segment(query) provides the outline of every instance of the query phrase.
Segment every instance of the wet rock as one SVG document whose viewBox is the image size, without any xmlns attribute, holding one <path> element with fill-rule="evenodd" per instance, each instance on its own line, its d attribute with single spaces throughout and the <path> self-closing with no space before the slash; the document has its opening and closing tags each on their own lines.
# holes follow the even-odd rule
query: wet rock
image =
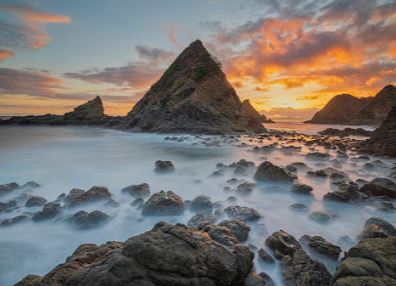
<svg viewBox="0 0 396 286">
<path fill-rule="evenodd" d="M 11 193 L 11 192 L 16 190 L 21 187 L 16 183 L 14 182 L 6 184 L 4 184 L 0 185 L 0 197 L 6 194 Z"/>
<path fill-rule="evenodd" d="M 243 286 L 275 286 L 275 284 L 272 279 L 268 274 L 264 273 L 260 273 L 258 274 L 254 272 L 250 272 L 246 278 L 245 278 Z"/>
<path fill-rule="evenodd" d="M 362 194 L 359 193 L 358 190 L 357 186 L 349 185 L 350 184 L 346 184 L 344 185 L 340 185 L 337 191 L 326 193 L 323 198 L 324 200 L 342 202 L 348 202 L 352 200 L 356 200 L 362 198 Z"/>
<path fill-rule="evenodd" d="M 29 218 L 25 215 L 19 215 L 12 218 L 3 220 L 0 224 L 1 227 L 10 226 L 23 222 L 27 221 L 28 219 Z"/>
<path fill-rule="evenodd" d="M 325 161 L 330 159 L 330 155 L 328 153 L 314 152 L 309 152 L 311 153 L 307 153 L 305 157 L 307 160 L 316 161 Z"/>
<path fill-rule="evenodd" d="M 254 162 L 248 161 L 244 159 L 241 159 L 240 161 L 232 163 L 227 167 L 235 169 L 234 170 L 234 174 L 237 175 L 247 175 L 249 171 L 253 169 L 255 166 Z"/>
<path fill-rule="evenodd" d="M 320 169 L 320 170 L 313 171 L 309 171 L 308 170 L 307 175 L 316 177 L 321 178 L 326 178 L 328 176 L 325 170 Z"/>
<path fill-rule="evenodd" d="M 110 198 L 110 199 L 106 201 L 103 205 L 104 207 L 108 207 L 115 208 L 119 207 L 119 203 L 112 198 Z"/>
<path fill-rule="evenodd" d="M 251 193 L 255 187 L 256 185 L 255 183 L 245 182 L 238 185 L 235 191 L 238 193 L 242 195 L 246 195 Z"/>
<path fill-rule="evenodd" d="M 236 178 L 232 178 L 228 180 L 227 179 L 226 183 L 231 185 L 235 185 L 239 183 L 241 181 Z"/>
<path fill-rule="evenodd" d="M 255 181 L 272 182 L 290 183 L 294 180 L 293 179 L 285 170 L 280 167 L 277 166 L 268 161 L 266 161 L 259 165 L 259 166 L 254 176 Z"/>
<path fill-rule="evenodd" d="M 301 170 L 308 168 L 308 167 L 305 163 L 301 162 L 294 162 L 292 163 L 286 166 L 288 166 L 293 167 L 297 169 L 298 170 L 302 169 Z"/>
<path fill-rule="evenodd" d="M 336 215 L 332 213 L 323 211 L 317 211 L 310 213 L 309 216 L 310 219 L 321 224 L 325 224 L 329 222 L 332 219 L 336 217 Z"/>
<path fill-rule="evenodd" d="M 361 192 L 369 196 L 386 196 L 392 198 L 396 198 L 396 185 L 392 180 L 385 178 L 375 178 L 375 179 L 371 181 L 360 189 L 360 193 Z"/>
<path fill-rule="evenodd" d="M 229 229 L 234 235 L 238 240 L 239 242 L 243 242 L 247 241 L 250 229 L 250 227 L 242 220 L 224 220 L 217 225 L 222 226 L 223 226 Z"/>
<path fill-rule="evenodd" d="M 256 210 L 252 208 L 247 207 L 235 206 L 230 206 L 226 208 L 225 207 L 224 212 L 232 219 L 239 219 L 247 221 L 256 221 L 260 219 L 261 217 L 260 213 Z"/>
<path fill-rule="evenodd" d="M 124 193 L 128 194 L 133 197 L 136 198 L 143 198 L 149 195 L 150 193 L 150 186 L 146 183 L 141 183 L 143 184 L 135 185 L 131 185 L 122 189 L 121 192 Z"/>
<path fill-rule="evenodd" d="M 272 264 L 276 262 L 275 261 L 272 257 L 272 256 L 268 254 L 268 253 L 265 249 L 261 248 L 258 251 L 258 255 L 263 262 L 264 260 L 264 262 Z"/>
<path fill-rule="evenodd" d="M 161 191 L 158 193 L 153 194 L 143 206 L 142 210 L 142 214 L 148 216 L 170 216 L 179 215 L 183 213 L 185 209 L 185 205 L 181 197 L 180 197 L 171 191 Z"/>
<path fill-rule="evenodd" d="M 38 284 L 42 277 L 37 275 L 30 275 L 32 274 L 25 276 L 22 280 L 15 284 L 13 285 L 16 286 L 31 286 L 40 285 Z"/>
<path fill-rule="evenodd" d="M 70 258 L 64 263 L 59 265 L 38 281 L 36 286 L 54 285 L 63 286 L 135 286 L 152 285 L 165 286 L 170 285 L 187 286 L 194 285 L 217 286 L 232 286 L 241 285 L 253 266 L 253 255 L 247 247 L 238 244 L 226 247 L 218 243 L 205 233 L 194 229 L 190 229 L 182 225 L 172 225 L 162 222 L 156 225 L 152 230 L 131 238 L 124 243 L 118 242 L 109 242 L 100 246 L 90 244 L 80 246 Z"/>
<path fill-rule="evenodd" d="M 294 193 L 299 194 L 310 195 L 313 190 L 314 189 L 310 186 L 305 184 L 294 184 L 291 191 Z"/>
<path fill-rule="evenodd" d="M 110 199 L 111 198 L 111 194 L 107 188 L 106 187 L 98 186 L 93 186 L 92 188 L 87 191 L 86 191 L 79 189 L 72 189 L 66 197 L 65 200 L 67 206 L 71 208 L 78 207 L 89 203 L 93 203 Z"/>
<path fill-rule="evenodd" d="M 48 201 L 44 198 L 39 196 L 32 196 L 26 201 L 25 206 L 28 207 L 33 207 L 42 206 Z"/>
<path fill-rule="evenodd" d="M 144 203 L 144 199 L 142 198 L 137 198 L 133 201 L 132 201 L 130 205 L 133 207 L 137 207 L 140 208 Z"/>
<path fill-rule="evenodd" d="M 300 243 L 309 247 L 318 253 L 329 257 L 333 259 L 338 260 L 339 256 L 341 252 L 341 248 L 324 239 L 323 237 L 319 236 L 313 236 L 305 235 L 301 237 L 299 241 Z"/>
<path fill-rule="evenodd" d="M 395 228 L 392 224 L 385 220 L 381 218 L 377 217 L 374 217 L 367 219 L 364 225 L 364 229 L 358 236 L 358 240 L 370 238 L 382 238 L 392 236 L 396 237 L 396 230 Z"/>
<path fill-rule="evenodd" d="M 176 169 L 171 161 L 165 161 L 159 160 L 155 162 L 155 167 L 154 171 L 158 173 L 170 173 L 174 171 Z"/>
<path fill-rule="evenodd" d="M 202 230 L 208 233 L 208 234 L 212 239 L 225 246 L 232 246 L 238 244 L 238 240 L 232 231 L 227 228 L 227 227 L 216 225 L 206 225 L 200 230 Z"/>
<path fill-rule="evenodd" d="M 76 213 L 67 220 L 67 222 L 73 224 L 76 228 L 84 230 L 95 228 L 100 226 L 106 223 L 110 218 L 108 215 L 100 211 L 95 210 L 89 213 L 85 211 L 80 211 Z"/>
<path fill-rule="evenodd" d="M 213 211 L 213 205 L 209 197 L 204 195 L 199 195 L 201 196 L 198 196 L 192 200 L 189 207 L 190 211 L 195 213 L 198 212 L 203 212 L 206 214 L 211 214 Z"/>
<path fill-rule="evenodd" d="M 217 219 L 216 217 L 212 215 L 208 215 L 203 212 L 198 212 L 192 217 L 191 217 L 187 223 L 187 227 L 198 228 L 200 225 L 213 224 L 215 223 Z"/>
<path fill-rule="evenodd" d="M 224 171 L 222 170 L 217 170 L 213 172 L 210 176 L 211 177 L 223 177 L 224 175 Z"/>
<path fill-rule="evenodd" d="M 237 198 L 233 196 L 229 196 L 227 199 L 228 202 L 233 203 L 237 202 Z"/>
<path fill-rule="evenodd" d="M 33 215 L 32 220 L 36 222 L 53 219 L 61 213 L 61 208 L 60 204 L 52 202 L 49 202 L 44 205 L 42 210 L 38 212 Z"/>
<path fill-rule="evenodd" d="M 21 188 L 26 189 L 33 189 L 41 187 L 41 185 L 33 181 L 28 181 L 30 182 L 26 182 L 24 185 L 23 184 Z"/>
<path fill-rule="evenodd" d="M 371 238 L 362 240 L 348 251 L 346 257 L 337 268 L 334 277 L 334 281 L 332 286 L 359 286 L 363 285 L 368 286 L 385 286 L 396 285 L 396 276 L 395 272 L 396 258 L 396 237 L 389 237 L 385 238 Z"/>
<path fill-rule="evenodd" d="M 285 285 L 300 286 L 304 285 L 321 286 L 329 286 L 331 282 L 331 276 L 323 264 L 310 258 L 295 238 L 286 232 L 281 230 L 274 233 L 266 239 L 266 244 L 274 253 L 276 259 L 280 261 L 280 265 L 281 271 Z"/>
<path fill-rule="evenodd" d="M 301 203 L 293 203 L 295 204 L 291 204 L 289 207 L 290 210 L 297 212 L 305 213 L 309 212 L 309 209 L 305 204 Z"/>
</svg>

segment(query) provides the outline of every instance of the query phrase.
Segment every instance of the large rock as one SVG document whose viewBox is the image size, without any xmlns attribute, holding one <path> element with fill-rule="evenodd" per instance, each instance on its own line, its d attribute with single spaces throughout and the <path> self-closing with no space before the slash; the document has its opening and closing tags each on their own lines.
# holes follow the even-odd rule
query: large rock
<svg viewBox="0 0 396 286">
<path fill-rule="evenodd" d="M 38 222 L 52 219 L 59 215 L 61 212 L 61 208 L 60 204 L 52 202 L 49 202 L 44 205 L 42 210 L 34 214 L 32 218 L 33 221 Z"/>
<path fill-rule="evenodd" d="M 222 226 L 223 226 L 229 229 L 235 236 L 240 242 L 245 242 L 248 238 L 250 227 L 242 220 L 224 220 L 217 225 Z"/>
<path fill-rule="evenodd" d="M 396 230 L 394 226 L 392 224 L 385 220 L 381 218 L 377 217 L 373 217 L 366 220 L 366 221 L 364 225 L 364 229 L 358 236 L 359 240 L 363 239 L 372 238 L 382 238 L 392 236 L 396 237 Z"/>
<path fill-rule="evenodd" d="M 84 121 L 97 120 L 102 118 L 105 116 L 104 111 L 103 104 L 101 98 L 98 96 L 92 100 L 85 103 L 75 108 L 74 107 L 74 111 L 67 113 L 64 114 L 63 119 L 67 121 Z"/>
<path fill-rule="evenodd" d="M 225 75 L 221 70 L 219 63 L 208 53 L 201 41 L 197 40 L 184 50 L 169 67 L 162 76 L 133 108 L 127 117 L 128 121 L 123 124 L 123 128 L 130 128 L 141 131 L 180 132 L 219 133 L 225 133 L 237 131 L 248 131 L 261 132 L 266 131 L 259 120 L 253 117 L 241 116 L 241 101 L 233 88 L 227 80 Z"/>
<path fill-rule="evenodd" d="M 373 153 L 375 154 L 396 157 L 396 143 L 395 145 L 396 137 L 396 106 L 394 106 L 389 112 L 386 119 L 385 119 L 380 127 L 373 131 L 372 136 L 367 140 L 366 140 L 361 144 L 360 149 L 361 152 Z"/>
<path fill-rule="evenodd" d="M 98 202 L 107 200 L 111 198 L 111 194 L 107 188 L 102 186 L 94 186 L 87 191 L 86 191 L 79 189 L 72 189 L 66 197 L 65 199 L 67 206 L 71 208 L 76 207 L 78 207 L 86 204 Z"/>
<path fill-rule="evenodd" d="M 12 182 L 13 183 L 4 184 L 0 185 L 0 196 L 2 196 L 11 193 L 11 192 L 16 190 L 20 187 L 18 183 Z"/>
<path fill-rule="evenodd" d="M 26 201 L 25 206 L 28 207 L 32 207 L 43 206 L 47 201 L 44 197 L 38 196 L 32 196 Z"/>
<path fill-rule="evenodd" d="M 385 178 L 375 178 L 367 184 L 364 185 L 359 191 L 369 196 L 386 196 L 392 198 L 396 198 L 396 185 L 392 180 Z"/>
<path fill-rule="evenodd" d="M 166 286 L 172 285 L 185 286 L 197 285 L 214 286 L 240 286 L 252 268 L 253 255 L 247 247 L 237 244 L 226 247 L 216 242 L 203 232 L 180 225 L 172 225 L 162 222 L 156 225 L 152 230 L 129 239 L 125 243 L 117 242 L 109 242 L 101 246 L 89 244 L 80 246 L 73 255 L 42 278 L 35 280 L 34 286 L 43 286 L 47 285 L 58 286 Z"/>
<path fill-rule="evenodd" d="M 67 221 L 67 222 L 75 226 L 76 228 L 85 230 L 86 229 L 90 229 L 98 227 L 104 224 L 108 221 L 110 217 L 106 214 L 100 211 L 93 211 L 89 213 L 84 211 L 80 211 L 71 216 Z"/>
<path fill-rule="evenodd" d="M 275 165 L 268 161 L 264 162 L 258 166 L 257 170 L 254 176 L 254 179 L 258 181 L 268 182 L 272 182 L 291 183 L 294 179 L 282 168 Z"/>
<path fill-rule="evenodd" d="M 274 253 L 275 258 L 279 260 L 283 279 L 286 286 L 329 286 L 331 282 L 331 276 L 323 264 L 310 258 L 308 254 L 303 249 L 296 239 L 292 236 L 284 231 L 281 230 L 274 233 L 266 239 L 266 244 Z"/>
<path fill-rule="evenodd" d="M 305 235 L 300 238 L 299 242 L 305 245 L 306 245 L 318 253 L 329 257 L 336 260 L 338 259 L 341 252 L 341 248 L 324 239 L 323 237 L 319 236 L 313 236 Z"/>
<path fill-rule="evenodd" d="M 204 195 L 200 195 L 198 196 L 192 200 L 189 206 L 191 212 L 195 213 L 200 212 L 202 212 L 206 214 L 211 214 L 213 210 L 213 205 L 209 197 Z"/>
<path fill-rule="evenodd" d="M 170 216 L 179 215 L 183 213 L 185 209 L 185 205 L 183 199 L 173 192 L 171 191 L 160 191 L 160 192 L 153 194 L 143 206 L 142 210 L 142 214 L 148 216 Z"/>
<path fill-rule="evenodd" d="M 224 212 L 232 219 L 242 220 L 249 221 L 256 221 L 260 219 L 261 218 L 261 214 L 256 210 L 252 208 L 247 207 L 235 206 L 230 206 L 226 208 L 225 207 Z"/>
<path fill-rule="evenodd" d="M 122 193 L 124 193 L 128 194 L 134 198 L 142 198 L 148 196 L 150 193 L 150 188 L 148 184 L 146 183 L 141 183 L 143 184 L 135 185 L 131 185 L 126 187 L 121 190 Z"/>
<path fill-rule="evenodd" d="M 391 286 L 396 285 L 396 237 L 389 237 L 385 238 L 371 238 L 363 240 L 349 250 L 345 258 L 337 268 L 332 286 Z"/>
</svg>

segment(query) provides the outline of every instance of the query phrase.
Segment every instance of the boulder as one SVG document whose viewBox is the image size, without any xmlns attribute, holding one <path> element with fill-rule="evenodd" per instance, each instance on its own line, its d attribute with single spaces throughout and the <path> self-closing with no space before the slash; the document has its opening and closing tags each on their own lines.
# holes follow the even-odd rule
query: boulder
<svg viewBox="0 0 396 286">
<path fill-rule="evenodd" d="M 148 199 L 143 206 L 142 210 L 142 214 L 148 216 L 173 216 L 182 214 L 185 210 L 185 206 L 184 202 L 181 197 L 180 197 L 171 191 L 161 191 L 154 194 Z"/>
<path fill-rule="evenodd" d="M 86 191 L 79 189 L 72 189 L 66 197 L 65 199 L 66 205 L 70 208 L 78 207 L 82 206 L 86 204 L 98 202 L 107 200 L 111 198 L 111 194 L 107 188 L 102 186 L 93 186 L 87 191 Z"/>
<path fill-rule="evenodd" d="M 204 195 L 200 195 L 198 196 L 192 200 L 189 206 L 190 211 L 194 213 L 200 212 L 204 212 L 206 214 L 211 214 L 213 211 L 213 205 L 209 197 Z"/>
<path fill-rule="evenodd" d="M 170 173 L 174 171 L 176 169 L 171 161 L 165 161 L 159 160 L 155 162 L 155 167 L 154 171 L 158 173 L 162 173 L 162 174 L 166 173 Z"/>
<path fill-rule="evenodd" d="M 202 225 L 210 224 L 214 224 L 216 221 L 217 220 L 215 216 L 211 215 L 208 215 L 203 212 L 198 212 L 192 217 L 191 217 L 187 223 L 187 226 L 193 228 L 197 228 L 201 226 Z"/>
<path fill-rule="evenodd" d="M 374 217 L 367 219 L 364 225 L 364 230 L 357 236 L 358 240 L 370 238 L 382 238 L 392 236 L 396 237 L 396 230 L 394 226 L 392 224 L 385 220 L 381 218 L 377 217 Z"/>
<path fill-rule="evenodd" d="M 238 193 L 242 195 L 246 195 L 251 193 L 257 184 L 249 182 L 245 182 L 240 184 L 239 184 L 235 190 Z"/>
<path fill-rule="evenodd" d="M 28 220 L 28 217 L 25 215 L 19 215 L 9 219 L 4 219 L 0 224 L 1 227 L 14 225 L 19 223 L 24 222 Z"/>
<path fill-rule="evenodd" d="M 167 286 L 171 285 L 186 286 L 194 285 L 217 286 L 235 286 L 242 285 L 253 265 L 253 255 L 247 247 L 237 244 L 226 247 L 215 241 L 204 232 L 194 229 L 190 229 L 182 225 L 171 225 L 160 221 L 152 230 L 128 239 L 125 243 L 117 242 L 109 242 L 100 246 L 90 244 L 80 246 L 73 255 L 68 258 L 65 263 L 59 265 L 47 274 L 36 281 L 34 286 L 54 285 L 59 286 L 138 286 L 148 285 Z"/>
<path fill-rule="evenodd" d="M 49 202 L 44 205 L 42 210 L 34 214 L 33 215 L 32 220 L 36 222 L 53 219 L 61 213 L 61 208 L 60 204 L 52 202 Z"/>
<path fill-rule="evenodd" d="M 396 198 L 396 185 L 392 180 L 385 178 L 375 178 L 367 184 L 364 185 L 359 191 L 369 196 L 386 196 L 392 198 Z"/>
<path fill-rule="evenodd" d="M 32 196 L 26 201 L 25 206 L 28 207 L 32 207 L 43 206 L 47 201 L 46 199 L 40 196 Z"/>
<path fill-rule="evenodd" d="M 276 262 L 275 261 L 272 257 L 272 256 L 268 254 L 268 253 L 265 249 L 261 248 L 258 251 L 258 255 L 261 260 L 267 263 L 268 263 L 272 264 Z"/>
<path fill-rule="evenodd" d="M 341 252 L 341 248 L 324 239 L 323 237 L 319 236 L 315 236 L 303 235 L 299 240 L 300 243 L 309 247 L 313 250 L 318 253 L 329 257 L 333 259 L 338 260 L 339 256 Z"/>
<path fill-rule="evenodd" d="M 100 211 L 95 210 L 89 213 L 84 211 L 80 211 L 71 216 L 67 221 L 69 223 L 76 227 L 76 228 L 84 230 L 98 227 L 106 223 L 110 218 L 108 215 Z"/>
<path fill-rule="evenodd" d="M 313 190 L 314 189 L 310 186 L 305 184 L 294 184 L 291 191 L 294 193 L 299 194 L 310 195 Z"/>
<path fill-rule="evenodd" d="M 225 220 L 221 222 L 217 225 L 222 226 L 223 226 L 229 229 L 234 235 L 238 240 L 239 242 L 243 242 L 247 241 L 250 229 L 250 227 L 242 220 Z"/>
<path fill-rule="evenodd" d="M 333 213 L 325 211 L 314 211 L 309 214 L 309 218 L 312 220 L 321 224 L 325 224 L 329 222 L 332 219 L 336 217 L 337 216 Z"/>
<path fill-rule="evenodd" d="M 286 232 L 281 230 L 274 233 L 266 239 L 266 244 L 274 253 L 276 259 L 280 261 L 281 274 L 282 274 L 285 285 L 292 286 L 301 286 L 305 285 L 316 286 L 329 286 L 331 282 L 332 277 L 323 264 L 312 259 L 303 249 L 296 239 Z"/>
<path fill-rule="evenodd" d="M 258 274 L 254 272 L 250 272 L 246 278 L 245 278 L 243 286 L 275 286 L 275 284 L 272 279 L 268 274 L 262 272 Z"/>
<path fill-rule="evenodd" d="M 124 193 L 128 194 L 134 198 L 142 198 L 148 196 L 150 193 L 150 188 L 148 184 L 146 183 L 141 183 L 143 184 L 135 185 L 131 185 L 126 187 L 121 190 L 122 193 Z"/>
<path fill-rule="evenodd" d="M 87 121 L 98 120 L 104 117 L 105 117 L 103 105 L 101 98 L 98 96 L 93 99 L 75 108 L 74 107 L 74 111 L 67 113 L 64 114 L 63 119 L 66 121 Z"/>
<path fill-rule="evenodd" d="M 270 182 L 290 183 L 294 180 L 293 179 L 285 170 L 280 167 L 277 166 L 268 161 L 264 162 L 258 166 L 257 170 L 253 178 L 257 181 Z"/>
<path fill-rule="evenodd" d="M 11 192 L 16 190 L 21 187 L 16 183 L 14 182 L 10 183 L 0 185 L 0 197 L 6 194 L 11 193 Z"/>
<path fill-rule="evenodd" d="M 252 208 L 247 207 L 243 207 L 236 205 L 238 206 L 230 206 L 224 209 L 224 212 L 232 219 L 238 219 L 248 221 L 256 221 L 260 219 L 261 217 L 260 213 L 256 210 Z"/>
</svg>

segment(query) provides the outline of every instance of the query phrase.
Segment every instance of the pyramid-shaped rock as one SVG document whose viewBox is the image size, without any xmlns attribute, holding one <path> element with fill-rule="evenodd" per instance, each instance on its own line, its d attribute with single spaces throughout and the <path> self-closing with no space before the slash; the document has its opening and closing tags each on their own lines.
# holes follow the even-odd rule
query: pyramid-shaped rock
<svg viewBox="0 0 396 286">
<path fill-rule="evenodd" d="M 97 120 L 102 118 L 105 116 L 104 111 L 103 104 L 101 98 L 98 96 L 92 100 L 85 103 L 75 108 L 74 107 L 74 111 L 67 113 L 64 114 L 63 119 L 66 120 Z"/>
<path fill-rule="evenodd" d="M 373 131 L 372 137 L 363 142 L 361 145 L 360 151 L 365 152 L 373 153 L 375 154 L 396 157 L 396 106 L 393 106 L 386 119 L 379 128 Z"/>
<path fill-rule="evenodd" d="M 266 131 L 259 119 L 252 116 L 241 116 L 241 102 L 234 89 L 227 80 L 218 63 L 207 51 L 201 41 L 197 40 L 184 50 L 169 67 L 162 76 L 128 114 L 124 128 L 141 131 L 211 133 L 247 132 L 261 132 Z"/>
</svg>

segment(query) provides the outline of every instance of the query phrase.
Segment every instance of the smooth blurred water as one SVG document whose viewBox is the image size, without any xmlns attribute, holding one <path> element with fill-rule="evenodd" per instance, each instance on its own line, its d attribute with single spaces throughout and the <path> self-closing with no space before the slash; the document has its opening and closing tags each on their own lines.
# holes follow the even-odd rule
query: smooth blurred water
<svg viewBox="0 0 396 286">
<path fill-rule="evenodd" d="M 93 185 L 106 185 L 113 194 L 114 199 L 120 203 L 120 208 L 106 208 L 101 205 L 86 206 L 85 210 L 100 209 L 112 216 L 112 220 L 101 228 L 88 231 L 77 231 L 64 224 L 62 220 L 39 223 L 30 222 L 6 228 L 0 228 L 0 285 L 11 285 L 26 275 L 32 273 L 40 275 L 44 274 L 63 261 L 82 243 L 103 243 L 109 240 L 123 240 L 150 229 L 159 220 L 186 223 L 193 214 L 187 211 L 180 217 L 144 218 L 139 211 L 128 204 L 134 199 L 119 192 L 124 187 L 132 184 L 149 183 L 152 193 L 162 190 L 172 190 L 186 200 L 202 194 L 210 196 L 213 201 L 221 201 L 224 207 L 231 205 L 225 200 L 231 195 L 238 198 L 237 205 L 255 207 L 264 217 L 256 224 L 251 224 L 252 229 L 248 243 L 263 248 L 266 237 L 273 232 L 280 229 L 286 230 L 297 238 L 305 234 L 320 235 L 334 243 L 340 236 L 348 235 L 354 238 L 362 230 L 365 219 L 375 215 L 381 216 L 395 224 L 395 216 L 389 213 L 381 213 L 369 206 L 348 204 L 323 205 L 322 196 L 332 189 L 328 180 L 319 180 L 306 176 L 305 172 L 299 172 L 299 181 L 314 186 L 314 197 L 292 195 L 289 186 L 259 184 L 250 195 L 242 196 L 234 192 L 223 192 L 227 180 L 234 177 L 253 182 L 253 173 L 238 178 L 231 172 L 220 178 L 209 177 L 218 162 L 229 164 L 243 158 L 258 164 L 264 160 L 263 156 L 275 164 L 283 166 L 296 161 L 305 162 L 314 169 L 326 167 L 330 163 L 316 163 L 305 160 L 304 155 L 308 150 L 305 146 L 301 153 L 288 155 L 279 151 L 263 155 L 250 151 L 254 145 L 269 144 L 252 141 L 247 137 L 239 140 L 252 146 L 238 147 L 239 143 L 223 144 L 219 147 L 209 147 L 201 143 L 222 138 L 203 136 L 187 136 L 183 142 L 165 141 L 165 135 L 130 133 L 97 128 L 71 127 L 0 127 L 0 184 L 14 181 L 22 184 L 28 181 L 36 181 L 43 186 L 34 192 L 52 201 L 62 193 L 67 193 L 73 188 L 89 189 Z M 307 214 L 299 214 L 289 210 L 289 205 L 296 202 L 303 202 L 312 210 L 330 210 L 338 215 L 330 224 L 322 225 L 309 219 Z M 352 179 L 363 178 L 367 180 L 382 175 L 395 161 L 382 159 L 387 167 L 371 172 L 363 171 L 360 163 L 346 162 L 343 167 Z M 154 172 L 154 161 L 159 160 L 172 160 L 177 170 L 173 174 L 159 175 Z M 278 285 L 282 285 L 277 268 L 260 263 L 256 258 L 256 270 L 269 273 Z M 0 214 L 0 220 L 28 211 L 38 211 L 22 207 L 12 213 Z M 336 263 L 317 257 L 333 271 Z M 263 234 L 258 224 L 265 224 L 268 234 Z M 0 200 L 12 199 L 11 195 Z"/>
<path fill-rule="evenodd" d="M 347 125 L 325 124 L 312 124 L 300 122 L 275 122 L 277 123 L 265 124 L 266 128 L 275 130 L 284 131 L 289 131 L 302 132 L 306 134 L 315 134 L 328 128 L 344 129 L 347 128 L 362 128 L 368 130 L 373 130 L 377 127 L 375 126 L 361 125 Z"/>
</svg>

